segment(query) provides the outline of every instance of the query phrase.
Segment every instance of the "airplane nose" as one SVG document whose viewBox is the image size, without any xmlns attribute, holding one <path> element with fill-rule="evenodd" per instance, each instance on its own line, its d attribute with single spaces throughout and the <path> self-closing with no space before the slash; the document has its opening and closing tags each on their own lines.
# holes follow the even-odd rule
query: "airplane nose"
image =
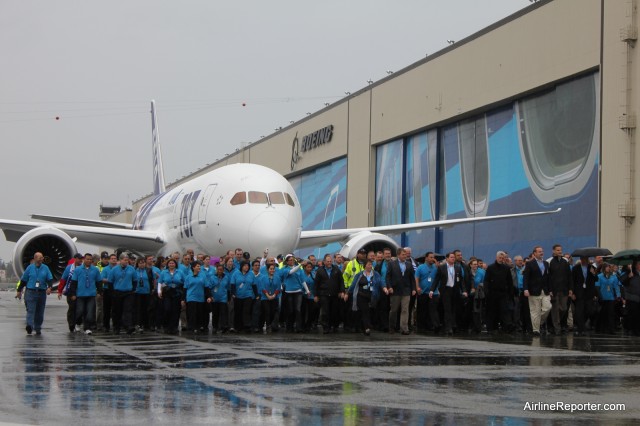
<svg viewBox="0 0 640 426">
<path fill-rule="evenodd" d="M 256 253 L 262 253 L 266 248 L 274 255 L 278 253 L 282 253 L 293 250 L 297 242 L 297 230 L 294 224 L 290 223 L 285 216 L 275 211 L 266 211 L 258 215 L 249 226 L 249 240 L 252 250 L 256 250 Z"/>
</svg>

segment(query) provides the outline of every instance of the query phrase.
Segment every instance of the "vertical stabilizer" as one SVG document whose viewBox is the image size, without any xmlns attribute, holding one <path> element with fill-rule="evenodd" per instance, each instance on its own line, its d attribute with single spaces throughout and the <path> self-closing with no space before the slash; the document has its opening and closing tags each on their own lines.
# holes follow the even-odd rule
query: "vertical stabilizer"
<svg viewBox="0 0 640 426">
<path fill-rule="evenodd" d="M 166 191 L 163 168 L 162 156 L 160 147 L 156 113 L 155 110 L 155 101 L 152 99 L 151 104 L 152 132 L 152 144 L 153 166 L 153 194 L 158 195 Z"/>
</svg>

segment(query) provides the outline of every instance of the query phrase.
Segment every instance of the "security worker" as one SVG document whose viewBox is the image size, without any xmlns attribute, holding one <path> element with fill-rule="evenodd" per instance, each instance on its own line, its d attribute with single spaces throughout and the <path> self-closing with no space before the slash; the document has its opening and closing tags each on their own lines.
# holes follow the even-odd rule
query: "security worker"
<svg viewBox="0 0 640 426">
<path fill-rule="evenodd" d="M 358 251 L 355 259 L 353 259 L 346 264 L 343 269 L 343 276 L 345 292 L 344 294 L 347 294 L 346 290 L 350 287 L 354 277 L 364 270 L 364 265 L 367 255 L 367 250 L 361 247 Z M 350 306 L 351 304 L 347 302 L 345 297 L 342 303 L 341 309 L 344 326 L 345 331 L 354 329 L 355 324 L 355 319 Z"/>
</svg>

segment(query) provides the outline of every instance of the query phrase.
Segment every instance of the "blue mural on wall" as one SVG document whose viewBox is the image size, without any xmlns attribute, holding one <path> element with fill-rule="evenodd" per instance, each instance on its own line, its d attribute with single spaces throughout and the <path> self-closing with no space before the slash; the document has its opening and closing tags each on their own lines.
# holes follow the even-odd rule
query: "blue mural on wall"
<svg viewBox="0 0 640 426">
<path fill-rule="evenodd" d="M 303 230 L 313 230 L 342 229 L 346 227 L 346 191 L 347 169 L 347 159 L 344 157 L 324 166 L 319 167 L 309 172 L 288 179 L 295 191 L 299 201 L 302 213 L 302 224 Z M 318 258 L 326 253 L 335 253 L 340 249 L 341 245 L 336 243 L 322 247 L 297 250 L 295 254 L 300 257 L 306 257 L 312 253 Z"/>
<path fill-rule="evenodd" d="M 378 225 L 378 213 L 387 211 L 384 200 L 402 199 L 404 204 L 403 223 L 426 220 L 494 215 L 556 209 L 561 206 L 562 212 L 555 215 L 464 225 L 442 230 L 408 234 L 399 242 L 413 247 L 416 254 L 426 250 L 447 251 L 461 249 L 466 258 L 473 255 L 492 261 L 497 250 L 506 250 L 512 255 L 530 253 L 534 245 L 542 245 L 548 252 L 554 243 L 562 244 L 566 250 L 597 244 L 599 105 L 598 72 L 565 82 L 545 91 L 471 118 L 408 138 L 402 143 L 404 153 L 394 159 L 403 158 L 404 182 L 393 187 L 400 188 L 400 195 L 376 194 L 376 221 Z M 429 155 L 429 150 L 437 146 L 437 155 Z M 415 209 L 418 193 L 422 209 Z M 387 160 L 387 166 L 393 169 L 398 167 Z M 384 216 L 385 224 L 402 222 L 388 222 L 392 219 Z M 387 167 L 379 164 L 379 171 Z"/>
</svg>

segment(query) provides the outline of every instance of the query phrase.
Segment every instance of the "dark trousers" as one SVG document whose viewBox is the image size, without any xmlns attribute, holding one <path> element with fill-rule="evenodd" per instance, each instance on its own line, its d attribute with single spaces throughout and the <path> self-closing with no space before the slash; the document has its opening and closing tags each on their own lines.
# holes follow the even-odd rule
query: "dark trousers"
<svg viewBox="0 0 640 426">
<path fill-rule="evenodd" d="M 390 296 L 385 294 L 381 292 L 376 307 L 376 313 L 378 317 L 378 324 L 379 330 L 385 332 L 389 331 L 389 323 L 390 301 Z"/>
<path fill-rule="evenodd" d="M 84 324 L 84 330 L 90 330 L 95 328 L 96 308 L 96 296 L 90 296 L 88 297 L 77 297 L 75 304 L 75 324 Z"/>
<path fill-rule="evenodd" d="M 445 333 L 451 333 L 455 327 L 456 300 L 453 287 L 447 287 L 445 286 L 440 289 L 440 294 L 441 300 L 443 305 L 444 317 L 443 325 Z"/>
<path fill-rule="evenodd" d="M 245 331 L 249 331 L 251 329 L 251 325 L 253 300 L 252 298 L 236 298 L 234 302 L 234 320 L 235 328 L 238 330 L 244 329 Z"/>
<path fill-rule="evenodd" d="M 303 295 L 301 291 L 297 293 L 285 293 L 286 311 L 286 327 L 289 331 L 293 330 L 295 321 L 295 327 L 296 331 L 301 331 L 303 326 L 302 321 L 301 308 Z"/>
<path fill-rule="evenodd" d="M 306 298 L 305 296 L 303 303 L 305 313 L 304 318 L 304 330 L 309 331 L 317 325 L 320 309 L 320 302 L 315 302 L 313 298 Z"/>
<path fill-rule="evenodd" d="M 76 301 L 71 299 L 71 296 L 66 296 L 66 300 L 68 305 L 67 313 L 66 315 L 68 326 L 70 331 L 74 331 L 75 327 L 76 321 L 75 311 Z"/>
<path fill-rule="evenodd" d="M 162 323 L 158 320 L 159 317 L 158 312 L 162 310 L 159 308 L 159 300 L 156 292 L 152 291 L 149 297 L 149 302 L 147 311 L 148 325 L 150 329 L 153 329 Z"/>
<path fill-rule="evenodd" d="M 636 336 L 640 335 L 640 303 L 633 301 L 626 300 L 626 304 L 627 314 L 625 318 L 625 325 L 628 330 Z"/>
<path fill-rule="evenodd" d="M 333 296 L 328 296 L 324 295 L 319 297 L 320 309 L 320 322 L 324 330 L 326 331 L 332 328 L 338 328 L 340 321 L 340 301 L 337 295 Z"/>
<path fill-rule="evenodd" d="M 441 328 L 440 306 L 441 308 L 440 299 L 440 294 L 434 294 L 432 299 L 431 297 L 428 302 L 429 318 L 429 322 L 428 327 L 430 330 L 437 331 Z"/>
<path fill-rule="evenodd" d="M 358 295 L 356 300 L 358 312 L 360 313 L 360 320 L 364 331 L 371 329 L 371 312 L 370 308 L 371 298 L 369 297 L 365 297 Z"/>
<path fill-rule="evenodd" d="M 177 332 L 179 324 L 181 309 L 181 301 L 179 297 L 164 296 L 162 300 L 163 302 L 163 326 L 165 332 Z"/>
<path fill-rule="evenodd" d="M 529 303 L 528 297 L 524 296 L 524 291 L 519 296 L 519 301 L 518 301 L 520 309 L 519 308 L 520 317 L 520 321 L 523 332 L 531 332 L 533 331 L 532 327 Z"/>
<path fill-rule="evenodd" d="M 600 331 L 607 333 L 614 333 L 616 328 L 615 319 L 615 310 L 614 301 L 601 301 L 601 310 L 598 322 L 598 327 Z"/>
<path fill-rule="evenodd" d="M 212 325 L 214 330 L 219 329 L 225 331 L 229 329 L 228 320 L 229 315 L 228 312 L 228 307 L 227 302 L 213 302 L 212 305 Z"/>
<path fill-rule="evenodd" d="M 511 319 L 512 315 L 508 305 L 509 301 L 509 296 L 505 293 L 490 292 L 487 296 L 486 300 L 487 330 L 492 331 L 497 330 L 500 322 L 503 331 L 509 332 L 512 331 L 512 324 Z"/>
<path fill-rule="evenodd" d="M 423 292 L 421 295 L 417 296 L 417 303 L 416 322 L 418 332 L 423 332 L 428 330 L 429 314 L 429 302 L 430 300 L 428 294 Z"/>
<path fill-rule="evenodd" d="M 112 314 L 113 304 L 113 290 L 106 288 L 102 292 L 103 315 L 103 327 L 107 332 L 111 327 Z"/>
<path fill-rule="evenodd" d="M 148 329 L 149 327 L 149 321 L 148 310 L 150 298 L 150 294 L 138 294 L 136 293 L 134 297 L 134 301 L 135 325 Z"/>
<path fill-rule="evenodd" d="M 123 328 L 127 330 L 128 332 L 133 330 L 133 316 L 134 296 L 133 292 L 123 292 L 115 290 L 113 292 L 113 305 L 112 307 L 114 330 L 119 331 Z"/>
<path fill-rule="evenodd" d="M 409 330 L 412 330 L 414 326 L 415 320 L 415 316 L 416 304 L 417 296 L 413 294 L 410 298 L 408 310 L 408 326 Z"/>
<path fill-rule="evenodd" d="M 259 306 L 259 318 L 257 326 L 260 330 L 266 325 L 267 329 L 271 329 L 274 325 L 274 319 L 278 306 L 278 299 L 274 298 L 273 300 L 262 300 L 255 305 Z M 275 327 L 277 330 L 277 324 L 275 324 Z"/>
<path fill-rule="evenodd" d="M 205 315 L 205 309 L 206 307 L 204 302 L 187 302 L 186 307 L 187 321 L 187 325 L 190 330 L 204 329 Z"/>
<path fill-rule="evenodd" d="M 576 329 L 576 331 L 581 333 L 585 331 L 586 317 L 586 313 L 587 305 L 591 304 L 583 298 L 578 298 L 573 301 L 574 307 L 574 326 Z"/>
</svg>

